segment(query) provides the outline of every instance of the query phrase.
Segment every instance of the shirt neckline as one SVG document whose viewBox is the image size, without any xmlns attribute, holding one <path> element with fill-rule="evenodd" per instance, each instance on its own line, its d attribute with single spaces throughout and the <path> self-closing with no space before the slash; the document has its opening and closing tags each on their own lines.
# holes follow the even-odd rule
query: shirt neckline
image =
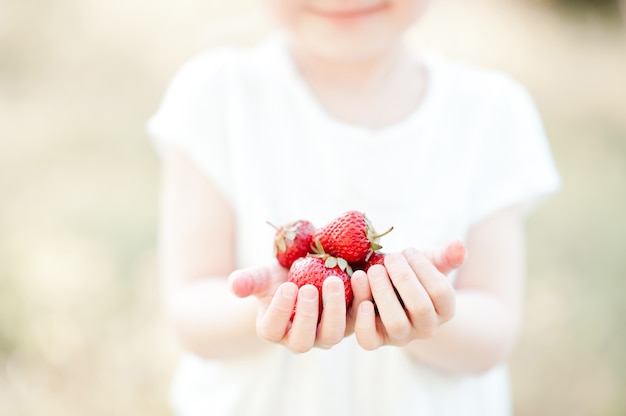
<svg viewBox="0 0 626 416">
<path fill-rule="evenodd" d="M 404 138 L 414 134 L 422 128 L 436 104 L 438 82 L 437 73 L 434 69 L 434 55 L 424 52 L 420 53 L 412 52 L 424 65 L 428 75 L 427 85 L 421 102 L 413 111 L 402 120 L 392 124 L 375 129 L 339 120 L 328 113 L 302 78 L 288 50 L 286 36 L 279 32 L 273 36 L 271 42 L 277 50 L 287 80 L 294 85 L 297 99 L 311 110 L 313 121 L 324 125 L 328 125 L 341 132 L 342 137 L 363 140 L 364 138 L 392 140 Z"/>
</svg>

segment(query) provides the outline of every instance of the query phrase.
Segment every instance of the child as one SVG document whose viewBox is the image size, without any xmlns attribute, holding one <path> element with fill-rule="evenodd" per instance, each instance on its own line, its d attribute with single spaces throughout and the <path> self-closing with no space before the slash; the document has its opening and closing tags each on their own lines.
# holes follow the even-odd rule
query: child
<svg viewBox="0 0 626 416">
<path fill-rule="evenodd" d="M 197 55 L 178 72 L 148 128 L 163 158 L 161 245 L 165 305 L 186 352 L 172 384 L 172 405 L 176 415 L 481 415 L 508 415 L 511 407 L 505 363 L 519 332 L 524 282 L 524 216 L 532 204 L 558 188 L 559 181 L 537 112 L 526 91 L 507 76 L 434 54 L 412 52 L 402 43 L 405 32 L 423 13 L 427 0 L 394 0 L 369 2 L 270 0 L 266 2 L 279 27 L 277 33 L 251 49 L 220 48 Z M 309 285 L 298 289 L 286 281 L 287 271 L 272 261 L 273 228 L 267 226 L 305 218 L 319 227 L 347 210 L 364 211 L 378 229 L 395 228 L 382 242 L 387 255 L 385 265 L 352 275 L 355 302 L 346 311 L 342 284 L 333 276 L 323 284 L 324 311 L 317 325 L 317 291 Z M 295 304 L 298 310 L 291 326 L 288 320 Z M 403 304 L 392 289 L 397 288 Z"/>
</svg>

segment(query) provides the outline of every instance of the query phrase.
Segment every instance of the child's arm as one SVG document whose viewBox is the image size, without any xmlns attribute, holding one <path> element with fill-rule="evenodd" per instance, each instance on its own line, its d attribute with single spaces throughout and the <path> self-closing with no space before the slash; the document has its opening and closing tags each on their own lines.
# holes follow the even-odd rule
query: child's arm
<svg viewBox="0 0 626 416">
<path fill-rule="evenodd" d="M 242 353 L 258 347 L 261 342 L 255 333 L 256 302 L 239 299 L 230 293 L 226 278 L 235 267 L 234 240 L 234 212 L 217 190 L 186 157 L 174 150 L 167 150 L 163 156 L 160 223 L 160 256 L 163 279 L 163 294 L 166 313 L 183 346 L 198 355 L 208 357 L 219 357 Z"/>
<path fill-rule="evenodd" d="M 502 211 L 477 225 L 471 230 L 467 243 L 468 259 L 459 270 L 453 298 L 432 266 L 423 256 L 414 251 L 404 250 L 406 262 L 416 275 L 418 285 L 409 286 L 400 282 L 401 258 L 390 259 L 392 264 L 386 264 L 386 268 L 370 269 L 367 278 L 380 315 L 375 315 L 373 305 L 367 301 L 362 304 L 357 317 L 355 331 L 360 344 L 369 350 L 387 344 L 402 346 L 419 361 L 442 370 L 456 372 L 481 372 L 506 359 L 513 348 L 520 326 L 525 268 L 524 263 L 524 246 L 523 217 L 520 209 L 513 208 Z M 392 280 L 405 301 L 406 310 L 402 308 L 388 289 Z"/>
<path fill-rule="evenodd" d="M 187 159 L 177 151 L 169 150 L 163 156 L 163 169 L 160 229 L 160 253 L 163 276 L 163 293 L 167 315 L 185 349 L 203 357 L 219 358 L 248 353 L 272 342 L 281 343 L 294 352 L 304 352 L 315 346 L 327 348 L 337 343 L 344 337 L 346 328 L 346 314 L 343 282 L 338 279 L 328 279 L 324 286 L 325 310 L 318 328 L 318 290 L 312 286 L 305 286 L 299 289 L 292 283 L 287 283 L 287 270 L 277 263 L 234 272 L 230 284 L 227 279 L 235 267 L 234 215 L 232 209 L 219 192 Z M 297 300 L 299 311 L 292 324 L 289 320 Z"/>
</svg>

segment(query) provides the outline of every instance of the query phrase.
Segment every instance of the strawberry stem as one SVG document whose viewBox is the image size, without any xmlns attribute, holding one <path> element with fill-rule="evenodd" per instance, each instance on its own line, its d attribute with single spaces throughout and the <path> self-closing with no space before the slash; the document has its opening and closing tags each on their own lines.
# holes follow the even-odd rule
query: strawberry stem
<svg viewBox="0 0 626 416">
<path fill-rule="evenodd" d="M 384 232 L 379 234 L 374 235 L 373 237 L 374 239 L 378 239 L 390 233 L 394 228 L 393 226 L 392 226 Z"/>
</svg>

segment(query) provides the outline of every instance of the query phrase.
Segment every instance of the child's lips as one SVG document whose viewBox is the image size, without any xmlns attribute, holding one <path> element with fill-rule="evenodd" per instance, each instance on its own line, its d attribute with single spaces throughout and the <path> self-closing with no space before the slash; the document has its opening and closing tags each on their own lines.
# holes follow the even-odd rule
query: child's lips
<svg viewBox="0 0 626 416">
<path fill-rule="evenodd" d="M 355 19 L 372 15 L 380 12 L 388 8 L 388 3 L 381 3 L 375 5 L 355 8 L 345 9 L 330 10 L 314 8 L 309 8 L 310 12 L 319 16 L 335 20 L 344 20 Z"/>
</svg>

